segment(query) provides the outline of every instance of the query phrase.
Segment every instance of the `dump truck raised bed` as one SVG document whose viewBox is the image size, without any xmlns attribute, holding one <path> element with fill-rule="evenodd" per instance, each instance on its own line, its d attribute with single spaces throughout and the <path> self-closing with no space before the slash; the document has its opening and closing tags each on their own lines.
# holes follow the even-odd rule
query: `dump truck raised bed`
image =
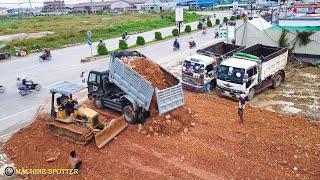
<svg viewBox="0 0 320 180">
<path fill-rule="evenodd" d="M 284 70 L 287 64 L 288 52 L 287 48 L 282 48 L 266 46 L 261 44 L 257 44 L 252 46 L 235 53 L 233 57 L 226 60 L 221 63 L 219 67 L 217 79 L 217 90 L 218 94 L 235 98 L 236 97 L 241 94 L 244 94 L 247 98 L 249 100 L 253 99 L 254 95 L 259 92 L 269 87 L 277 88 L 280 84 L 285 78 L 285 72 Z"/>
<path fill-rule="evenodd" d="M 220 64 L 222 60 L 233 55 L 237 51 L 238 51 L 244 48 L 233 44 L 229 44 L 222 42 L 218 43 L 210 46 L 203 49 L 199 49 L 196 54 L 188 57 L 184 60 L 182 67 L 182 80 L 183 88 L 188 90 L 195 91 L 204 92 L 204 84 L 209 83 L 211 84 L 211 87 L 214 87 L 216 83 L 216 73 L 218 65 Z"/>
<path fill-rule="evenodd" d="M 165 70 L 165 69 L 158 65 L 165 77 L 164 81 L 168 84 L 169 88 L 159 89 L 155 87 L 145 78 L 120 59 L 123 57 L 141 57 L 145 58 L 145 56 L 136 53 L 132 55 L 124 56 L 119 55 L 119 53 L 114 53 L 110 63 L 110 69 L 106 71 L 92 71 L 89 73 L 88 82 L 89 98 L 93 100 L 95 105 L 99 108 L 107 107 L 123 113 L 126 121 L 131 124 L 144 123 L 146 118 L 150 115 L 150 106 L 154 93 L 156 98 L 159 114 L 161 115 L 183 105 L 184 103 L 184 99 L 182 86 L 180 82 L 176 77 Z"/>
</svg>

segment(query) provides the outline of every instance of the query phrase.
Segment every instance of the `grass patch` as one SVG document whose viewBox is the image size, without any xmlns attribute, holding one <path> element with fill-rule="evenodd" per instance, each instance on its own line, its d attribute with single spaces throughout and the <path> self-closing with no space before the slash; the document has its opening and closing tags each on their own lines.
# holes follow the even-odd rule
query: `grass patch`
<svg viewBox="0 0 320 180">
<path fill-rule="evenodd" d="M 51 31 L 55 33 L 40 38 L 34 39 L 14 40 L 8 43 L 11 45 L 19 47 L 25 47 L 28 51 L 32 50 L 34 45 L 39 44 L 42 48 L 47 47 L 45 48 L 57 49 L 69 44 L 81 43 L 85 43 L 87 38 L 87 30 L 92 30 L 92 37 L 93 41 L 97 41 L 100 39 L 107 39 L 121 36 L 122 33 L 126 31 L 130 34 L 138 33 L 160 28 L 171 26 L 175 25 L 174 13 L 158 14 L 145 14 L 129 13 L 118 15 L 113 14 L 91 15 L 84 16 L 82 15 L 70 15 L 51 17 L 39 17 L 20 19 L 11 19 L 3 21 L 0 25 L 0 35 L 13 34 L 24 32 L 32 32 Z M 199 20 L 199 15 L 192 13 L 184 13 L 184 17 L 185 23 Z"/>
</svg>

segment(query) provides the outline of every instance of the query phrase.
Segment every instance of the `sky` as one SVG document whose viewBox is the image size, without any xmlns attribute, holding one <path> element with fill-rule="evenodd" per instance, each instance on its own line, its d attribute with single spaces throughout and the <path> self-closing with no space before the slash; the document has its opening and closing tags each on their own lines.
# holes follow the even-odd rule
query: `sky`
<svg viewBox="0 0 320 180">
<path fill-rule="evenodd" d="M 0 0 L 0 7 L 13 8 L 18 8 L 20 2 L 20 7 L 29 7 L 29 0 Z M 38 7 L 43 6 L 43 2 L 49 0 L 30 0 L 32 4 L 32 7 Z M 90 0 L 65 0 L 66 5 L 67 4 L 70 4 L 84 2 L 90 2 Z M 95 2 L 102 1 L 100 0 L 92 0 Z"/>
</svg>

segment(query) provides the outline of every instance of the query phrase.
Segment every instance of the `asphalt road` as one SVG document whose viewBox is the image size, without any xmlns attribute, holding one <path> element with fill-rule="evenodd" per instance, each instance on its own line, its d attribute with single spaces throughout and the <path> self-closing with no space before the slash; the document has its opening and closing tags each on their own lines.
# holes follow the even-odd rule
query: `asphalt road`
<svg viewBox="0 0 320 180">
<path fill-rule="evenodd" d="M 80 63 L 80 59 L 90 55 L 90 49 L 88 45 L 81 45 L 52 51 L 53 60 L 46 62 L 41 62 L 37 59 L 40 54 L 31 54 L 26 57 L 13 59 L 9 61 L 0 62 L 0 84 L 6 87 L 6 92 L 0 95 L 0 137 L 8 133 L 16 130 L 22 127 L 31 120 L 37 108 L 42 104 L 49 104 L 50 100 L 49 90 L 57 84 L 64 81 L 82 84 L 79 74 L 83 71 L 88 72 L 92 69 L 107 69 L 109 58 L 102 59 L 87 63 Z M 208 29 L 206 36 L 199 32 L 192 33 L 178 38 L 181 48 L 178 52 L 172 50 L 173 39 L 162 41 L 136 49 L 169 70 L 180 65 L 181 61 L 186 57 L 194 53 L 196 49 L 205 47 L 222 40 L 214 39 L 214 29 Z M 15 83 L 16 78 L 23 75 L 42 85 L 41 91 L 31 93 L 23 97 L 19 95 Z M 115 38 L 105 42 L 109 50 L 117 49 L 119 38 Z M 146 42 L 154 39 L 154 31 L 138 34 L 145 37 Z M 187 43 L 192 36 L 197 44 L 196 48 L 190 50 Z M 163 36 L 169 36 L 173 27 L 161 29 Z M 128 41 L 129 46 L 135 44 L 136 35 L 131 35 Z M 191 23 L 192 29 L 196 28 L 197 23 Z M 225 14 L 219 14 L 221 17 Z M 96 42 L 93 47 L 96 47 Z M 96 49 L 94 48 L 94 54 Z"/>
</svg>

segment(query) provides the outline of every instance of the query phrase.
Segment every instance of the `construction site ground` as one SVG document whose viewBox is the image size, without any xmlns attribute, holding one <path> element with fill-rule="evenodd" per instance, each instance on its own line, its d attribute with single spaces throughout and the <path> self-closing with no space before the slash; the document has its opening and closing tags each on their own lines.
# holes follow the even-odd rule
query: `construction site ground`
<svg viewBox="0 0 320 180">
<path fill-rule="evenodd" d="M 247 178 L 254 179 L 318 179 L 320 175 L 320 123 L 301 116 L 290 116 L 250 107 L 245 110 L 245 124 L 239 124 L 237 114 L 237 103 L 214 95 L 197 94 L 185 92 L 186 105 L 169 116 L 163 117 L 162 130 L 156 132 L 153 128 L 155 120 L 150 118 L 142 130 L 137 126 L 131 125 L 113 140 L 101 149 L 96 148 L 94 142 L 87 145 L 78 145 L 54 136 L 50 132 L 42 115 L 33 123 L 12 136 L 4 146 L 4 151 L 17 168 L 69 168 L 68 157 L 70 151 L 77 150 L 83 161 L 83 166 L 80 175 L 24 175 L 33 179 L 77 179 L 81 178 L 92 179 L 206 179 L 243 179 Z M 183 117 L 188 114 L 193 118 L 185 123 L 184 118 L 174 119 L 179 116 Z M 49 158 L 54 158 L 54 162 L 46 162 Z M 179 124 L 178 128 L 170 128 Z"/>
<path fill-rule="evenodd" d="M 307 63 L 297 62 L 289 62 L 286 68 L 286 77 L 284 83 L 281 84 L 279 88 L 275 89 L 270 88 L 266 90 L 261 93 L 257 94 L 253 100 L 249 102 L 250 105 L 257 108 L 261 108 L 269 111 L 292 115 L 302 115 L 308 118 L 315 120 L 320 120 L 320 95 L 319 97 L 320 89 L 320 68 Z M 173 73 L 181 79 L 181 63 L 169 68 L 169 71 Z M 212 92 L 215 94 L 215 91 Z"/>
</svg>

